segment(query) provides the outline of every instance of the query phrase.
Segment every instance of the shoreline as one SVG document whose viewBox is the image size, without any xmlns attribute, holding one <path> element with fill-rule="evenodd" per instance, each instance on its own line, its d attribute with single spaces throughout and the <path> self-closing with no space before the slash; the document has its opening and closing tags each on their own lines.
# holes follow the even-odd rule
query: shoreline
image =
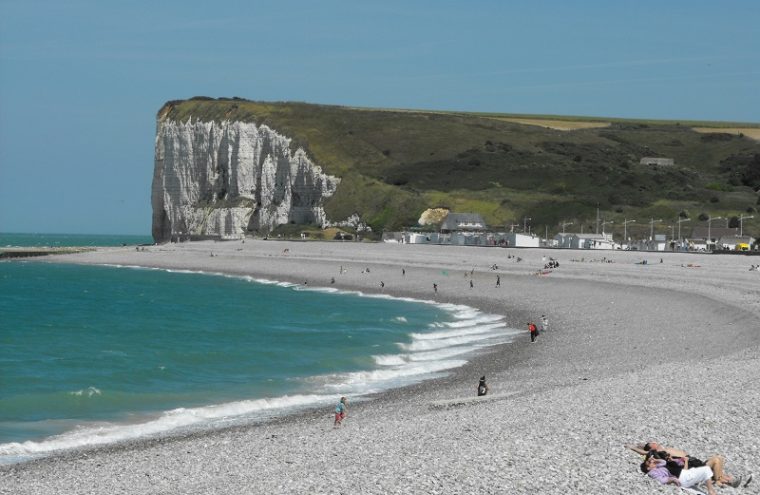
<svg viewBox="0 0 760 495">
<path fill-rule="evenodd" d="M 324 410 L 313 409 L 264 423 L 175 437 L 140 440 L 121 445 L 88 449 L 0 468 L 0 485 L 14 486 L 14 493 L 49 493 L 68 491 L 93 474 L 96 465 L 106 473 L 92 488 L 77 487 L 84 494 L 117 490 L 132 493 L 182 493 L 199 488 L 218 493 L 240 493 L 253 486 L 276 493 L 336 493 L 349 490 L 370 493 L 406 493 L 423 491 L 492 493 L 508 486 L 519 492 L 563 493 L 573 487 L 572 480 L 599 483 L 588 479 L 604 470 L 605 487 L 614 478 L 620 493 L 650 493 L 655 487 L 636 473 L 636 455 L 622 449 L 622 444 L 657 439 L 700 453 L 707 449 L 727 455 L 729 472 L 749 470 L 760 452 L 747 437 L 760 437 L 759 421 L 748 412 L 760 407 L 757 392 L 747 393 L 746 383 L 758 381 L 760 328 L 760 273 L 747 271 L 746 258 L 670 253 L 606 252 L 370 244 L 248 240 L 244 243 L 206 241 L 181 245 L 150 246 L 144 251 L 114 248 L 41 260 L 51 262 L 134 265 L 219 272 L 328 287 L 333 276 L 336 288 L 463 304 L 491 313 L 508 315 L 507 325 L 523 329 L 526 321 L 547 313 L 551 328 L 532 346 L 527 338 L 485 350 L 445 377 L 381 393 L 369 401 L 352 405 L 345 428 L 333 430 Z M 657 408 L 641 400 L 653 397 L 653 378 L 643 369 L 651 366 L 670 377 L 671 398 Z M 486 373 L 491 388 L 489 401 L 470 401 L 478 377 Z M 329 447 L 334 440 L 361 454 L 335 464 Z M 548 255 L 560 260 L 560 268 L 545 276 L 534 275 Z M 713 384 L 722 396 L 708 403 L 695 392 Z M 200 457 L 209 469 L 189 475 L 185 464 Z M 670 415 L 666 411 L 691 411 L 690 429 Z M 161 481 L 159 490 L 141 485 L 141 477 Z M 743 433 L 739 436 L 722 423 L 728 416 Z M 237 454 L 257 466 L 255 471 L 236 462 Z M 588 256 L 613 258 L 615 263 L 585 261 Z M 575 457 L 587 453 L 596 462 L 592 467 Z M 157 466 L 141 460 L 154 455 L 163 459 Z M 589 433 L 588 414 L 592 424 L 609 426 Z M 296 471 L 295 485 L 281 484 Z M 493 286 L 496 273 L 501 276 L 501 288 Z M 135 485 L 125 483 L 123 476 L 134 477 Z M 262 459 L 259 452 L 271 450 L 272 455 Z M 439 294 L 433 294 L 432 283 L 439 283 Z M 568 422 L 569 411 L 575 411 L 575 422 Z M 595 447 L 584 446 L 584 433 Z M 232 458 L 224 445 L 235 445 Z M 696 418 L 704 418 L 704 425 L 694 425 Z M 272 438 L 283 439 L 275 448 Z M 600 410 L 589 413 L 591 403 Z M 646 258 L 649 265 L 634 264 Z"/>
</svg>

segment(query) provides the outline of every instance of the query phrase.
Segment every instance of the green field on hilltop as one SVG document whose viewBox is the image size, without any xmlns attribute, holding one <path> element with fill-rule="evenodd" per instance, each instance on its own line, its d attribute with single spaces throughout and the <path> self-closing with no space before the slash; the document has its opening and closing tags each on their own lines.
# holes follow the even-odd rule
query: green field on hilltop
<svg viewBox="0 0 760 495">
<path fill-rule="evenodd" d="M 614 221 L 606 229 L 622 233 L 624 219 L 638 219 L 627 230 L 647 229 L 650 218 L 664 219 L 657 227 L 662 232 L 682 214 L 692 218 L 690 225 L 700 225 L 699 216 L 738 217 L 752 215 L 758 206 L 760 183 L 760 142 L 755 140 L 760 124 L 752 123 L 639 120 L 609 118 L 371 109 L 292 103 L 265 103 L 238 99 L 195 98 L 169 102 L 159 111 L 159 119 L 173 120 L 242 121 L 268 125 L 293 139 L 292 147 L 302 146 L 325 171 L 343 179 L 335 195 L 324 205 L 329 218 L 341 219 L 357 212 L 376 232 L 414 226 L 423 210 L 433 207 L 447 207 L 457 212 L 479 212 L 495 230 L 510 224 L 523 224 L 524 217 L 531 217 L 530 226 L 541 233 L 557 233 L 561 222 L 574 222 L 570 230 L 588 229 L 595 224 L 597 207 L 603 220 Z M 744 231 L 760 236 L 760 215 L 744 221 Z M 642 157 L 673 158 L 673 166 L 639 164 Z"/>
</svg>

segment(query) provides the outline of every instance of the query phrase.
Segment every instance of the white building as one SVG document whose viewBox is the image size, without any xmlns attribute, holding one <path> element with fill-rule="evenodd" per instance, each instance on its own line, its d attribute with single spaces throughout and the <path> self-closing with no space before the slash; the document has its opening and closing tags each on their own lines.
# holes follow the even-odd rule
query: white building
<svg viewBox="0 0 760 495">
<path fill-rule="evenodd" d="M 510 232 L 505 234 L 505 238 L 509 247 L 540 247 L 541 239 L 537 236 L 531 234 L 519 233 Z"/>
<path fill-rule="evenodd" d="M 559 233 L 554 238 L 557 247 L 561 248 L 580 249 L 615 249 L 615 244 L 612 235 L 607 233 L 597 234 L 571 233 Z"/>
<path fill-rule="evenodd" d="M 655 234 L 654 239 L 649 239 L 641 240 L 635 243 L 636 249 L 643 251 L 666 251 L 670 250 L 670 245 L 665 234 Z"/>
</svg>

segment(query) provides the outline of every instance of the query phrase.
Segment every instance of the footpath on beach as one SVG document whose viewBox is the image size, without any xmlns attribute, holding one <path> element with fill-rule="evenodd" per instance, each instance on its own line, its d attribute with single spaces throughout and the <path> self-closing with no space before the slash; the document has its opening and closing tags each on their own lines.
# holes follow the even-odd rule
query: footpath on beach
<svg viewBox="0 0 760 495">
<path fill-rule="evenodd" d="M 749 270 L 754 257 L 663 253 L 609 252 L 345 243 L 250 241 L 242 242 L 203 242 L 132 248 L 113 248 L 55 257 L 47 261 L 154 267 L 224 273 L 470 305 L 492 313 L 504 314 L 512 327 L 526 330 L 511 343 L 488 349 L 446 377 L 383 393 L 373 400 L 352 405 L 342 427 L 332 428 L 332 408 L 312 411 L 267 423 L 199 434 L 142 441 L 64 455 L 0 469 L 0 493 L 481 493 L 668 493 L 675 488 L 661 487 L 637 470 L 642 459 L 622 445 L 653 440 L 682 448 L 702 458 L 716 452 L 726 456 L 728 472 L 742 474 L 756 471 L 760 452 L 760 273 Z M 531 346 L 526 323 L 548 314 L 551 326 Z M 489 395 L 479 399 L 474 395 L 479 376 L 488 377 Z M 722 488 L 721 493 L 757 493 L 753 484 L 744 489 Z M 548 258 L 559 260 L 560 268 L 545 270 Z"/>
</svg>

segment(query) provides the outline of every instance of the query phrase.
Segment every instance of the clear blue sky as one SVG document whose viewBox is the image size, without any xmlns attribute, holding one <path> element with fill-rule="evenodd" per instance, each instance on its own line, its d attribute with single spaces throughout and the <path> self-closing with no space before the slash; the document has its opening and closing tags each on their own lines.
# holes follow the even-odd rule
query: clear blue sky
<svg viewBox="0 0 760 495">
<path fill-rule="evenodd" d="M 150 192 L 153 166 L 155 114 L 165 101 L 196 96 L 236 96 L 256 100 L 285 100 L 357 106 L 674 119 L 760 121 L 760 3 L 755 0 L 689 1 L 411 1 L 211 1 L 0 0 L 0 232 L 149 233 L 151 221 Z"/>
</svg>

